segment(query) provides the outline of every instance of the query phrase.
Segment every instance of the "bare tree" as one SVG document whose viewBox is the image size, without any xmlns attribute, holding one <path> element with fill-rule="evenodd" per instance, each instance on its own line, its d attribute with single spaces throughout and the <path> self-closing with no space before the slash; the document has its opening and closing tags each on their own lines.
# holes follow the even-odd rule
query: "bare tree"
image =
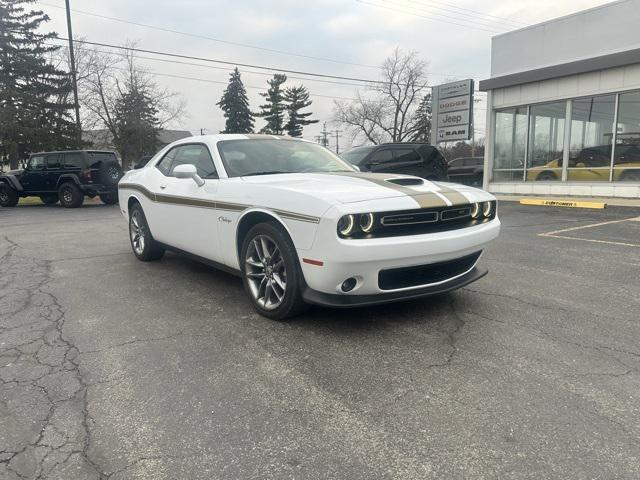
<svg viewBox="0 0 640 480">
<path fill-rule="evenodd" d="M 376 144 L 387 141 L 400 142 L 411 140 L 420 128 L 420 119 L 419 104 L 427 93 L 428 85 L 426 69 L 428 64 L 419 59 L 417 52 L 413 51 L 405 53 L 397 47 L 393 53 L 382 65 L 380 83 L 371 84 L 366 87 L 364 93 L 357 92 L 355 101 L 335 101 L 334 121 L 346 128 L 354 137 L 363 136 L 370 142 Z"/>
<path fill-rule="evenodd" d="M 116 145 L 120 144 L 120 134 L 116 114 L 116 109 L 123 96 L 132 91 L 144 92 L 150 103 L 150 108 L 154 109 L 157 113 L 160 128 L 164 128 L 180 120 L 184 115 L 185 103 L 178 94 L 158 86 L 150 72 L 141 67 L 134 51 L 129 49 L 117 52 L 104 50 L 78 42 L 74 44 L 75 51 L 79 98 L 83 130 L 106 129 L 111 137 L 108 141 Z M 57 63 L 66 65 L 66 70 L 70 69 L 67 49 L 61 49 Z M 133 48 L 135 44 L 129 43 L 125 47 Z"/>
</svg>

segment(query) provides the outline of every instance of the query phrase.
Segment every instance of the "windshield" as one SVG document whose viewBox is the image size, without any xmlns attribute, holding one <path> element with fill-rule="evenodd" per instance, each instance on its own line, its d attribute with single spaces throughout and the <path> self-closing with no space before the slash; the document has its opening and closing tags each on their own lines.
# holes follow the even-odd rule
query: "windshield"
<svg viewBox="0 0 640 480">
<path fill-rule="evenodd" d="M 279 139 L 244 139 L 240 140 L 226 140 L 218 143 L 218 149 L 229 177 L 283 173 L 353 171 L 353 168 L 327 149 L 316 144 L 302 141 Z"/>
<path fill-rule="evenodd" d="M 360 163 L 375 147 L 358 147 L 360 148 L 355 148 L 348 151 L 343 154 L 342 158 L 347 161 L 354 165 L 359 165 Z"/>
</svg>

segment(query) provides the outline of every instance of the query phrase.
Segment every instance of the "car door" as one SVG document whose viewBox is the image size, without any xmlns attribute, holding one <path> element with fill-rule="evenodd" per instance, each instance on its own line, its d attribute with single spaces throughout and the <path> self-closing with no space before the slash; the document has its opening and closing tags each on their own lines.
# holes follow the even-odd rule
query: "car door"
<svg viewBox="0 0 640 480">
<path fill-rule="evenodd" d="M 217 211 L 215 205 L 220 181 L 210 151 L 204 143 L 192 143 L 175 146 L 167 152 L 156 168 L 159 177 L 154 216 L 159 220 L 152 219 L 152 231 L 158 231 L 159 240 L 181 250 L 218 262 L 223 263 L 223 256 L 219 248 Z M 176 166 L 190 164 L 195 166 L 199 176 L 204 180 L 204 185 L 198 186 L 194 180 L 174 177 L 173 172 Z"/>
<path fill-rule="evenodd" d="M 30 158 L 25 170 L 20 180 L 25 191 L 30 193 L 35 192 L 43 192 L 47 190 L 46 184 L 45 157 L 44 155 L 35 155 Z"/>
<path fill-rule="evenodd" d="M 62 172 L 62 155 L 57 153 L 46 154 L 46 189 L 50 191 L 55 191 L 57 187 L 58 179 Z"/>
</svg>

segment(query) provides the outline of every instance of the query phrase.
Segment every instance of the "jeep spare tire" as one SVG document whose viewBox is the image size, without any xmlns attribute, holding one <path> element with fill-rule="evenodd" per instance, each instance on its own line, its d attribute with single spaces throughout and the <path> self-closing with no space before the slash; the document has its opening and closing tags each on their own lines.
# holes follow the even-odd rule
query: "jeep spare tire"
<svg viewBox="0 0 640 480">
<path fill-rule="evenodd" d="M 112 186 L 116 186 L 123 175 L 122 167 L 115 161 L 109 161 L 107 162 L 101 162 L 98 174 L 99 178 L 99 182 L 104 185 Z"/>
</svg>

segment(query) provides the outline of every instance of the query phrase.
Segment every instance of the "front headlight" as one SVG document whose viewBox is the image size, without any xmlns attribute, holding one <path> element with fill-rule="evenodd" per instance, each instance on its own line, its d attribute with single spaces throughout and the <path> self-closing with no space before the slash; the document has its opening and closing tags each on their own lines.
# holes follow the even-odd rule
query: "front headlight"
<svg viewBox="0 0 640 480">
<path fill-rule="evenodd" d="M 493 212 L 493 202 L 487 201 L 489 202 L 484 202 L 483 207 L 483 214 L 485 218 L 488 218 L 492 216 Z"/>
<path fill-rule="evenodd" d="M 354 215 L 350 214 L 344 216 L 339 219 L 337 228 L 340 235 L 345 236 L 349 236 L 353 233 L 355 225 L 355 220 Z"/>
<path fill-rule="evenodd" d="M 471 217 L 474 219 L 478 219 L 480 216 L 481 212 L 481 208 L 479 203 L 473 203 L 471 206 Z"/>
<path fill-rule="evenodd" d="M 370 233 L 373 228 L 374 224 L 374 217 L 372 213 L 366 213 L 368 214 L 364 214 L 360 215 L 360 217 L 359 221 L 361 230 L 365 233 Z"/>
</svg>

